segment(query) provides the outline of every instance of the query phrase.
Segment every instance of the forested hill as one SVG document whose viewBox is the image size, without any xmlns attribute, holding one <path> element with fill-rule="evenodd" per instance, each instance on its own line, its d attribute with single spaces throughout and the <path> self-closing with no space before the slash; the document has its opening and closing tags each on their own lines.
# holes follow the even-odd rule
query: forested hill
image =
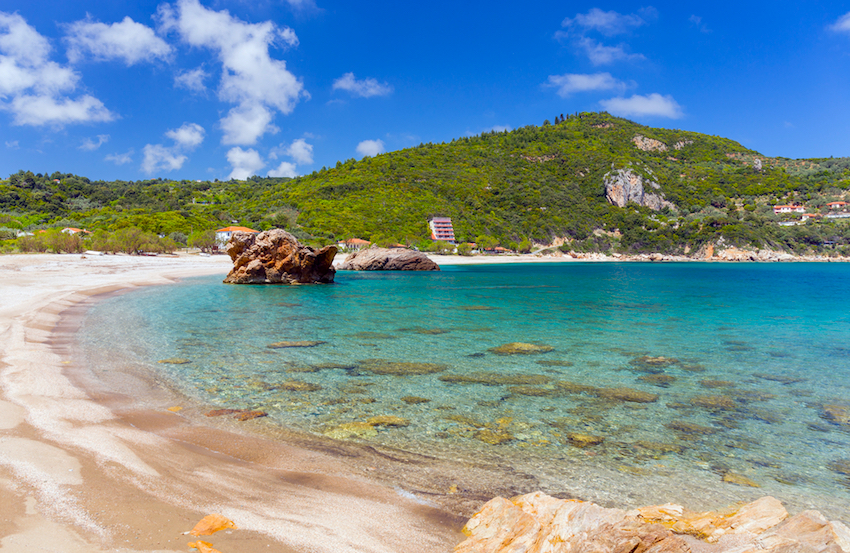
<svg viewBox="0 0 850 553">
<path fill-rule="evenodd" d="M 458 240 L 473 241 L 483 239 L 510 247 L 523 243 L 547 244 L 563 238 L 577 247 L 631 251 L 676 251 L 720 238 L 744 245 L 771 245 L 784 248 L 815 247 L 825 241 L 847 244 L 848 232 L 840 219 L 820 226 L 780 227 L 771 207 L 772 203 L 804 203 L 808 210 L 825 211 L 827 202 L 843 198 L 850 184 L 850 158 L 799 160 L 768 158 L 727 139 L 686 131 L 651 128 L 603 113 L 582 113 L 507 132 L 492 132 L 439 144 L 428 144 L 357 161 L 352 159 L 293 180 L 253 177 L 247 181 L 209 182 L 155 180 L 102 182 L 58 172 L 48 175 L 19 172 L 0 183 L 0 226 L 10 228 L 67 226 L 112 230 L 132 225 L 157 234 L 185 233 L 234 223 L 259 229 L 282 227 L 309 241 L 326 242 L 355 237 L 381 242 L 420 243 L 428 238 L 427 219 L 432 216 L 451 216 Z M 617 208 L 606 197 L 605 181 L 619 169 L 643 179 L 646 191 L 656 193 L 672 204 L 659 211 L 633 204 Z"/>
</svg>

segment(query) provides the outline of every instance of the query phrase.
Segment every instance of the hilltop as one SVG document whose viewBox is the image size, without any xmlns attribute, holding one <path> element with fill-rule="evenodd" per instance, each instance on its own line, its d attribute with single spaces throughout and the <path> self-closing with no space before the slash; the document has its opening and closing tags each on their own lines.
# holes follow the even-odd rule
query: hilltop
<svg viewBox="0 0 850 553">
<path fill-rule="evenodd" d="M 302 177 L 283 179 L 253 177 L 247 181 L 97 181 L 62 173 L 38 175 L 21 171 L 0 184 L 0 227 L 21 228 L 64 226 L 110 230 L 134 226 L 153 233 L 181 235 L 235 223 L 260 229 L 283 227 L 303 240 L 325 243 L 358 236 L 379 243 L 399 242 L 425 245 L 428 236 L 427 219 L 433 216 L 451 216 L 458 240 L 501 244 L 513 249 L 565 244 L 578 250 L 681 253 L 721 239 L 730 244 L 799 251 L 850 245 L 849 219 L 783 227 L 771 208 L 774 203 L 804 203 L 808 211 L 826 211 L 828 201 L 850 199 L 850 158 L 796 160 L 768 158 L 729 139 L 686 131 L 648 127 L 604 113 L 581 113 L 505 132 L 491 132 L 438 144 L 426 144 L 357 161 L 351 159 Z"/>
</svg>

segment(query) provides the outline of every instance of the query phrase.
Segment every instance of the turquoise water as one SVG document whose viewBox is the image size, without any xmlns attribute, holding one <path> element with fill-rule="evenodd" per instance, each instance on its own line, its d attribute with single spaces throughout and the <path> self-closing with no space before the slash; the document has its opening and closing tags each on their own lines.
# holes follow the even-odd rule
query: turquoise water
<svg viewBox="0 0 850 553">
<path fill-rule="evenodd" d="M 535 472 L 549 489 L 585 490 L 576 480 L 597 469 L 606 476 L 585 485 L 618 487 L 618 479 L 663 475 L 669 489 L 657 491 L 661 502 L 676 489 L 704 481 L 717 488 L 718 501 L 752 489 L 721 480 L 743 477 L 762 487 L 754 494 L 794 498 L 802 505 L 847 512 L 850 501 L 850 428 L 834 422 L 850 404 L 850 264 L 661 264 L 567 263 L 563 264 L 456 266 L 437 273 L 338 273 L 336 285 L 289 287 L 228 286 L 219 277 L 188 279 L 173 286 L 147 288 L 96 304 L 87 320 L 84 336 L 89 348 L 116 348 L 156 371 L 191 398 L 213 407 L 262 409 L 270 415 L 266 422 L 339 439 L 357 440 L 462 460 L 482 459 Z M 539 346 L 539 352 L 508 355 L 491 351 L 513 341 Z M 405 419 L 387 424 L 349 425 L 385 414 Z M 322 342 L 308 347 L 267 347 L 286 342 Z"/>
</svg>

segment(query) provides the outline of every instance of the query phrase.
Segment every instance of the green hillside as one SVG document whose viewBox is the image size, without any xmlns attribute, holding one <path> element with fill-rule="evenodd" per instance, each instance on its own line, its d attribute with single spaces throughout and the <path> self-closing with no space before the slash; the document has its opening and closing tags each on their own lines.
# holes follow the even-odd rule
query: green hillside
<svg viewBox="0 0 850 553">
<path fill-rule="evenodd" d="M 329 242 L 352 237 L 423 245 L 428 237 L 427 218 L 438 215 L 452 217 L 459 241 L 494 241 L 506 246 L 549 244 L 560 238 L 576 249 L 676 252 L 722 238 L 731 243 L 797 250 L 822 248 L 824 243 L 840 248 L 850 244 L 848 225 L 840 220 L 789 227 L 782 227 L 769 205 L 778 202 L 804 202 L 809 211 L 826 211 L 825 203 L 844 197 L 850 184 L 850 158 L 799 160 L 767 158 L 730 140 L 686 131 L 651 128 L 603 113 L 584 113 L 508 132 L 493 132 L 440 144 L 428 144 L 357 161 L 349 160 L 293 180 L 252 177 L 249 181 L 205 182 L 154 180 L 134 182 L 94 182 L 76 175 L 18 172 L 0 185 L 0 226 L 8 229 L 67 226 L 109 231 L 133 226 L 152 233 L 181 235 L 234 223 L 261 229 L 283 227 L 308 241 Z M 658 184 L 658 191 L 674 206 L 658 211 L 635 205 L 615 207 L 606 199 L 604 176 L 616 169 L 626 169 Z"/>
</svg>

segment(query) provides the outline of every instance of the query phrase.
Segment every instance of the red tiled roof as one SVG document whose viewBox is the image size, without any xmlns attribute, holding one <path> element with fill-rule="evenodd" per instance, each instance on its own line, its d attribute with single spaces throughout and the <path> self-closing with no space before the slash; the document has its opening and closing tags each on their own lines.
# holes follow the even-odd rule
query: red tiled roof
<svg viewBox="0 0 850 553">
<path fill-rule="evenodd" d="M 368 245 L 372 243 L 369 241 L 357 238 L 352 238 L 344 241 L 345 244 L 350 245 Z"/>
<path fill-rule="evenodd" d="M 254 230 L 246 227 L 238 226 L 230 226 L 216 230 L 216 233 L 227 232 L 243 232 L 254 233 L 258 233 L 261 231 Z"/>
</svg>

